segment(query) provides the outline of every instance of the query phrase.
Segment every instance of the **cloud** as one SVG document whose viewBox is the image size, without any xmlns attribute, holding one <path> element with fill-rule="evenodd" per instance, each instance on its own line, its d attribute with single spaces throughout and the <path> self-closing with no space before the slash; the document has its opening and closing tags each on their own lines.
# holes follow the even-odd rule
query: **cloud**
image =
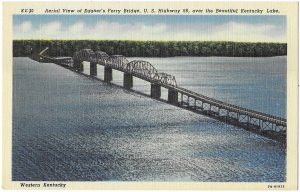
<svg viewBox="0 0 300 192">
<path fill-rule="evenodd" d="M 42 24 L 34 27 L 30 21 L 25 21 L 14 26 L 14 39 L 89 39 L 112 40 L 166 40 L 211 41 L 233 41 L 256 42 L 286 42 L 286 29 L 272 24 L 252 24 L 243 22 L 228 22 L 216 25 L 206 23 L 192 24 L 188 23 L 182 24 L 159 23 L 151 24 L 146 24 L 142 22 L 124 23 L 103 20 L 97 22 L 93 25 L 87 25 L 85 22 L 81 21 L 68 25 L 64 25 L 59 21 L 54 21 Z"/>
<path fill-rule="evenodd" d="M 76 34 L 81 33 L 79 34 L 85 33 L 85 32 L 88 28 L 85 24 L 85 23 L 81 21 L 79 22 L 78 22 L 74 24 L 69 27 L 68 32 L 70 32 L 74 34 Z"/>
<path fill-rule="evenodd" d="M 286 38 L 285 29 L 280 28 L 275 25 L 267 24 L 253 24 L 245 23 L 229 22 L 222 25 L 218 26 L 216 30 L 218 32 L 214 33 L 214 34 L 216 38 L 223 40 L 229 39 L 229 40 L 233 39 L 233 37 L 238 41 L 265 41 L 269 42 L 276 41 L 286 41 Z"/>
<path fill-rule="evenodd" d="M 14 29 L 15 32 L 24 33 L 32 30 L 32 23 L 29 21 L 25 21 L 19 25 L 15 26 Z"/>
<path fill-rule="evenodd" d="M 41 25 L 39 29 L 35 32 L 39 34 L 37 35 L 44 36 L 46 38 L 59 38 L 60 34 L 63 30 L 62 29 L 62 24 L 60 22 L 54 21 L 56 22 L 52 22 L 45 24 Z M 33 33 L 34 35 L 34 30 Z"/>
<path fill-rule="evenodd" d="M 63 24 L 59 23 L 61 22 L 56 21 L 52 22 L 45 24 L 40 27 L 40 31 L 41 30 L 45 32 L 52 32 L 50 33 L 56 32 L 60 32 L 61 30 L 61 25 Z"/>
<path fill-rule="evenodd" d="M 181 40 L 186 40 L 184 39 L 193 40 L 216 41 L 229 41 L 252 42 L 286 42 L 286 36 L 285 29 L 275 25 L 252 24 L 239 22 L 228 22 L 222 24 L 216 25 L 212 25 L 207 23 L 205 24 L 189 26 L 188 24 L 184 25 L 179 28 L 171 27 L 169 31 L 176 31 L 172 37 Z"/>
</svg>

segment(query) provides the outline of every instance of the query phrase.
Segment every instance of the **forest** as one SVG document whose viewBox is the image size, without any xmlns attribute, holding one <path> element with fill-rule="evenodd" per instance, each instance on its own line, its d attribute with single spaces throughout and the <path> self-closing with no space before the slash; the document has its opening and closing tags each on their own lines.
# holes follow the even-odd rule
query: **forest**
<svg viewBox="0 0 300 192">
<path fill-rule="evenodd" d="M 287 55 L 287 43 L 254 43 L 232 42 L 204 41 L 132 41 L 126 40 L 122 41 L 114 40 L 13 40 L 13 56 L 16 57 L 30 56 L 33 50 L 40 50 L 46 47 L 49 47 L 49 52 L 47 53 L 51 56 L 73 56 L 74 52 L 86 48 L 92 49 L 94 51 L 103 51 L 110 55 L 123 55 L 127 57 L 162 57 L 185 56 L 216 56 L 239 57 L 266 57 Z"/>
</svg>

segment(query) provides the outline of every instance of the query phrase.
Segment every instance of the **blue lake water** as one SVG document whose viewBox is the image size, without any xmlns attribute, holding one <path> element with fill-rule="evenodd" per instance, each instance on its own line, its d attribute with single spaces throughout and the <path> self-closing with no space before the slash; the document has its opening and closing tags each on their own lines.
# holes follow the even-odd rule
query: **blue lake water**
<svg viewBox="0 0 300 192">
<path fill-rule="evenodd" d="M 13 180 L 58 181 L 189 181 L 220 182 L 285 181 L 286 150 L 282 144 L 235 127 L 152 99 L 78 74 L 54 64 L 46 63 L 39 63 L 28 58 L 13 58 L 13 65 Z M 282 117 L 286 117 L 286 57 L 254 58 L 186 57 L 175 57 L 173 58 L 129 58 L 129 60 L 138 59 L 149 61 L 160 71 L 175 75 L 178 85 L 202 94 L 230 103 Z M 134 78 L 134 89 L 146 93 L 150 92 L 150 83 Z M 113 82 L 121 85 L 123 81 L 122 73 L 114 71 Z M 103 78 L 103 67 L 98 66 L 98 76 Z M 84 72 L 89 74 L 89 66 L 86 62 Z M 163 90 L 162 97 L 166 97 L 167 90 Z"/>
</svg>

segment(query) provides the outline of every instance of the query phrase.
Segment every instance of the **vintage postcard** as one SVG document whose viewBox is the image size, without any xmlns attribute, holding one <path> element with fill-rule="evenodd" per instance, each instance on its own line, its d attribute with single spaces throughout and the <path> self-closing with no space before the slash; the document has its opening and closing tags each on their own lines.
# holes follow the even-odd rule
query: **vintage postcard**
<svg viewBox="0 0 300 192">
<path fill-rule="evenodd" d="M 123 2 L 3 2 L 3 109 L 3 189 L 117 189 L 220 190 L 247 189 L 270 190 L 286 190 L 297 189 L 298 117 L 297 105 L 298 53 L 298 2 L 290 2 Z"/>
</svg>

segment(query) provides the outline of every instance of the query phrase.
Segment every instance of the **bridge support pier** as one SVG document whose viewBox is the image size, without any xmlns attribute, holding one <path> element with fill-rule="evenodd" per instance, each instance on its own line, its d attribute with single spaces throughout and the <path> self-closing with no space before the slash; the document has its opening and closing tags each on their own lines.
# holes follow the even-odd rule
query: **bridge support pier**
<svg viewBox="0 0 300 192">
<path fill-rule="evenodd" d="M 97 76 L 97 63 L 95 63 L 91 62 L 90 65 L 90 76 L 94 77 Z"/>
<path fill-rule="evenodd" d="M 157 99 L 159 99 L 161 96 L 161 86 L 160 85 L 155 83 L 151 83 L 151 97 Z"/>
<path fill-rule="evenodd" d="M 78 72 L 83 72 L 84 68 L 83 63 L 81 61 L 75 60 L 74 61 L 74 65 L 73 66 L 74 70 L 76 70 Z"/>
<path fill-rule="evenodd" d="M 169 89 L 168 92 L 168 101 L 169 103 L 177 105 L 178 103 L 178 92 L 174 90 Z"/>
<path fill-rule="evenodd" d="M 105 66 L 104 71 L 104 80 L 105 82 L 109 82 L 112 81 L 112 68 L 110 67 Z"/>
<path fill-rule="evenodd" d="M 124 77 L 123 84 L 124 88 L 129 89 L 131 89 L 133 86 L 133 76 L 131 74 L 124 72 Z"/>
</svg>

